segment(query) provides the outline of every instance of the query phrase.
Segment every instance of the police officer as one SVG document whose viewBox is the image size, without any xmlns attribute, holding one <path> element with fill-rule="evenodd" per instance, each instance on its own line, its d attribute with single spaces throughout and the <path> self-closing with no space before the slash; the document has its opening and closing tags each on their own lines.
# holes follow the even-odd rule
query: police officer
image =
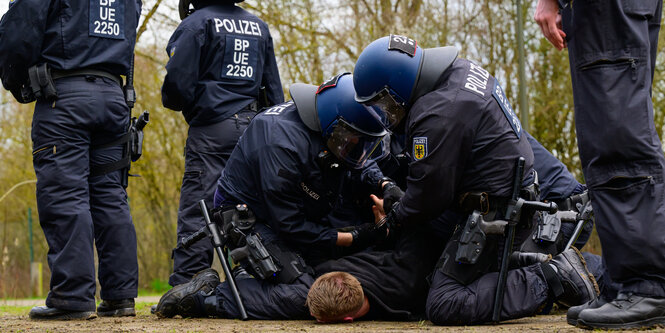
<svg viewBox="0 0 665 333">
<path fill-rule="evenodd" d="M 665 159 L 655 127 L 651 95 L 662 9 L 662 0 L 560 1 L 540 0 L 534 16 L 548 40 L 558 49 L 568 48 L 575 106 L 576 129 L 583 171 L 593 197 L 594 210 L 600 222 L 597 227 L 609 273 L 613 280 L 624 284 L 621 292 L 614 301 L 607 304 L 602 300 L 585 305 L 588 309 L 574 312 L 579 314 L 578 326 L 594 328 L 643 328 L 665 324 L 665 174 Z M 575 322 L 577 318 L 569 313 L 569 322 Z M 564 7 L 559 15 L 559 3 Z"/>
<path fill-rule="evenodd" d="M 137 24 L 140 16 L 141 1 L 131 0 L 101 1 L 73 0 L 14 0 L 0 22 L 0 77 L 5 88 L 11 91 L 18 101 L 26 103 L 37 97 L 32 124 L 33 159 L 37 180 L 36 193 L 40 222 L 49 246 L 48 261 L 51 272 L 50 289 L 44 306 L 32 308 L 29 315 L 33 319 L 89 319 L 98 316 L 135 316 L 134 299 L 137 295 L 138 272 L 135 231 L 130 215 L 125 188 L 120 184 L 129 162 L 123 138 L 128 128 L 130 111 L 123 95 L 121 75 L 128 75 L 135 45 Z M 97 248 L 102 301 L 95 314 L 95 270 L 93 242 Z"/>
<path fill-rule="evenodd" d="M 352 77 L 348 73 L 336 76 L 318 87 L 304 84 L 293 84 L 290 89 L 292 100 L 272 107 L 256 116 L 240 139 L 220 177 L 215 195 L 215 206 L 232 206 L 243 202 L 256 214 L 255 232 L 259 234 L 269 252 L 281 265 L 281 270 L 270 283 L 310 285 L 313 280 L 311 267 L 334 256 L 361 249 L 386 239 L 386 229 L 376 229 L 372 222 L 341 231 L 331 226 L 327 216 L 335 207 L 342 178 L 347 177 L 347 172 L 357 172 L 364 183 L 378 186 L 383 174 L 368 158 L 379 149 L 386 149 L 374 156 L 380 156 L 387 152 L 387 146 L 383 144 L 387 132 L 365 107 L 355 102 Z M 178 314 L 185 316 L 199 316 L 194 311 L 202 310 L 200 306 L 188 307 L 194 301 L 201 305 L 206 297 L 197 292 L 202 291 L 210 293 L 209 282 L 215 278 L 209 273 L 203 273 L 189 283 L 174 288 L 163 296 L 155 311 L 158 316 L 169 317 Z M 248 294 L 242 294 L 247 303 L 263 304 L 250 295 L 263 292 L 272 287 L 262 287 Z M 216 308 L 216 297 L 205 300 Z M 275 309 L 284 313 L 291 308 Z"/>
<path fill-rule="evenodd" d="M 387 212 L 386 221 L 392 228 L 433 219 L 448 209 L 468 214 L 467 202 L 477 210 L 486 208 L 489 215 L 506 209 L 502 204 L 510 195 L 517 157 L 525 158 L 524 186 L 532 184 L 535 179 L 532 168 L 534 156 L 527 138 L 498 81 L 483 68 L 470 61 L 457 58 L 457 51 L 453 46 L 422 50 L 413 39 L 402 36 L 393 35 L 373 41 L 361 54 L 354 69 L 354 83 L 357 100 L 374 109 L 378 118 L 390 127 L 407 134 L 407 146 L 411 151 L 412 160 L 409 166 L 406 192 L 402 195 L 384 197 L 383 207 Z M 595 297 L 597 290 L 580 254 L 574 248 L 559 255 L 550 263 L 537 263 L 509 271 L 501 320 L 534 314 L 550 299 L 579 304 Z M 443 254 L 440 267 L 434 274 L 427 305 L 427 316 L 436 324 L 485 322 L 490 320 L 497 277 L 496 273 L 484 273 L 457 265 L 448 265 L 451 251 L 454 259 L 456 240 Z M 466 202 L 466 198 L 473 198 L 473 193 L 482 193 L 490 200 L 487 207 L 476 207 L 479 201 Z"/>
<path fill-rule="evenodd" d="M 237 141 L 259 108 L 283 102 L 283 94 L 274 52 L 272 39 L 267 24 L 254 15 L 233 4 L 243 0 L 180 0 L 179 8 L 182 21 L 172 36 L 166 48 L 170 58 L 166 66 L 167 73 L 162 88 L 162 100 L 165 107 L 182 112 L 189 126 L 188 136 L 185 151 L 185 170 L 182 183 L 177 225 L 178 239 L 188 236 L 205 225 L 197 205 L 198 200 L 205 199 L 211 204 L 214 192 L 214 185 L 227 161 Z M 210 242 L 199 242 L 188 249 L 178 248 L 173 251 L 173 272 L 168 282 L 173 286 L 187 282 L 197 272 L 211 265 L 213 253 Z M 190 3 L 195 9 L 192 13 Z"/>
</svg>

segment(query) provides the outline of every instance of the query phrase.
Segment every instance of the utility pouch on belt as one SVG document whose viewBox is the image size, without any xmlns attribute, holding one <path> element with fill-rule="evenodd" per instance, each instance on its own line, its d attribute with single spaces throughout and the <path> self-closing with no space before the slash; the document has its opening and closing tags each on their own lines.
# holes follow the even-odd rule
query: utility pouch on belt
<svg viewBox="0 0 665 333">
<path fill-rule="evenodd" d="M 252 211 L 244 204 L 240 204 L 233 207 L 224 207 L 213 210 L 212 214 L 212 218 L 214 222 L 220 225 L 227 239 L 226 247 L 230 249 L 229 255 L 235 262 L 245 261 L 256 278 L 265 279 L 272 279 L 281 271 L 276 263 L 273 255 L 264 245 L 260 235 L 254 232 L 254 227 L 256 219 Z"/>
<path fill-rule="evenodd" d="M 44 101 L 52 101 L 58 98 L 57 93 L 50 69 L 46 63 L 32 66 L 28 69 L 29 85 L 32 94 L 36 99 Z"/>
</svg>

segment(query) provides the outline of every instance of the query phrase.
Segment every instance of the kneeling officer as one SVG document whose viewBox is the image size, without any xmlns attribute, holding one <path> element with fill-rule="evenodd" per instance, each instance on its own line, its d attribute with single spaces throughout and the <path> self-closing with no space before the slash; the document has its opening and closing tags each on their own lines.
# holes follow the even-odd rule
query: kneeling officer
<svg viewBox="0 0 665 333">
<path fill-rule="evenodd" d="M 225 206 L 245 203 L 257 217 L 255 229 L 261 236 L 266 244 L 279 244 L 280 250 L 303 254 L 309 263 L 325 260 L 341 252 L 346 252 L 352 244 L 354 250 L 370 245 L 375 241 L 371 224 L 358 227 L 351 232 L 341 232 L 332 227 L 326 217 L 337 201 L 342 178 L 349 172 L 359 172 L 361 181 L 377 187 L 383 175 L 374 162 L 367 162 L 371 154 L 386 155 L 388 147 L 383 142 L 387 132 L 365 107 L 354 101 L 354 92 L 351 74 L 341 74 L 317 87 L 312 85 L 294 84 L 290 90 L 293 100 L 270 108 L 256 117 L 243 135 L 221 174 L 215 198 L 215 206 Z M 279 279 L 283 282 L 291 282 L 295 276 Z M 288 270 L 285 266 L 280 274 L 284 275 Z"/>
</svg>

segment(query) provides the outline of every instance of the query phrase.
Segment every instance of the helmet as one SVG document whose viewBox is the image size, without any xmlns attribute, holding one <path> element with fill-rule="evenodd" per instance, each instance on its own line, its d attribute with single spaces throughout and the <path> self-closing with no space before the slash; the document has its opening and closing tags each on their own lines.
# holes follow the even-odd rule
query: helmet
<svg viewBox="0 0 665 333">
<path fill-rule="evenodd" d="M 432 90 L 443 72 L 453 63 L 459 51 L 453 46 L 428 49 L 423 49 L 417 45 L 416 41 L 405 36 L 391 35 L 374 41 L 365 48 L 357 60 L 353 75 L 357 101 L 366 105 L 372 109 L 377 118 L 390 128 L 396 127 L 404 117 L 410 107 L 417 98 Z"/>
<path fill-rule="evenodd" d="M 298 111 L 300 117 L 307 127 L 314 131 L 321 133 L 327 147 L 337 158 L 353 168 L 361 168 L 369 158 L 383 157 L 388 153 L 389 145 L 385 144 L 388 137 L 388 133 L 382 123 L 378 121 L 369 109 L 354 100 L 355 91 L 353 87 L 353 80 L 350 73 L 343 73 L 332 78 L 318 87 L 299 83 L 293 84 L 290 88 L 290 93 Z"/>
<path fill-rule="evenodd" d="M 198 3 L 204 2 L 200 0 L 179 0 L 178 8 L 179 12 L 180 19 L 183 20 L 193 12 L 195 10 L 190 8 L 190 4 L 195 6 L 194 7 L 196 8 Z M 245 1 L 243 0 L 217 0 L 217 2 L 222 3 L 239 3 Z M 215 1 L 210 1 L 208 2 L 212 3 Z"/>
</svg>

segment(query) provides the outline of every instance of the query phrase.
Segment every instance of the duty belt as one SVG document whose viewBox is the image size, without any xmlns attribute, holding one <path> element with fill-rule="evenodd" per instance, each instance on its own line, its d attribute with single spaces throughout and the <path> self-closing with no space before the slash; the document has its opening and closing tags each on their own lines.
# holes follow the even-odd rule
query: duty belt
<svg viewBox="0 0 665 333">
<path fill-rule="evenodd" d="M 485 192 L 466 192 L 460 196 L 459 203 L 459 208 L 461 212 L 470 214 L 474 211 L 478 211 L 483 215 L 487 215 L 488 213 L 497 211 L 500 213 L 504 213 L 510 199 L 509 197 L 490 195 Z M 521 197 L 527 200 L 537 200 L 537 196 L 533 184 L 528 186 L 523 186 L 520 191 L 520 197 Z"/>
<path fill-rule="evenodd" d="M 460 210 L 465 213 L 470 213 L 477 209 L 483 215 L 500 208 L 505 209 L 509 199 L 508 197 L 502 197 L 489 195 L 485 192 L 466 192 L 460 196 L 459 205 Z"/>
<path fill-rule="evenodd" d="M 104 77 L 112 80 L 120 86 L 122 86 L 122 80 L 120 76 L 112 74 L 108 72 L 100 70 L 92 69 L 77 69 L 73 70 L 52 70 L 51 72 L 53 80 L 56 80 L 61 78 L 77 76 L 93 76 Z"/>
</svg>

